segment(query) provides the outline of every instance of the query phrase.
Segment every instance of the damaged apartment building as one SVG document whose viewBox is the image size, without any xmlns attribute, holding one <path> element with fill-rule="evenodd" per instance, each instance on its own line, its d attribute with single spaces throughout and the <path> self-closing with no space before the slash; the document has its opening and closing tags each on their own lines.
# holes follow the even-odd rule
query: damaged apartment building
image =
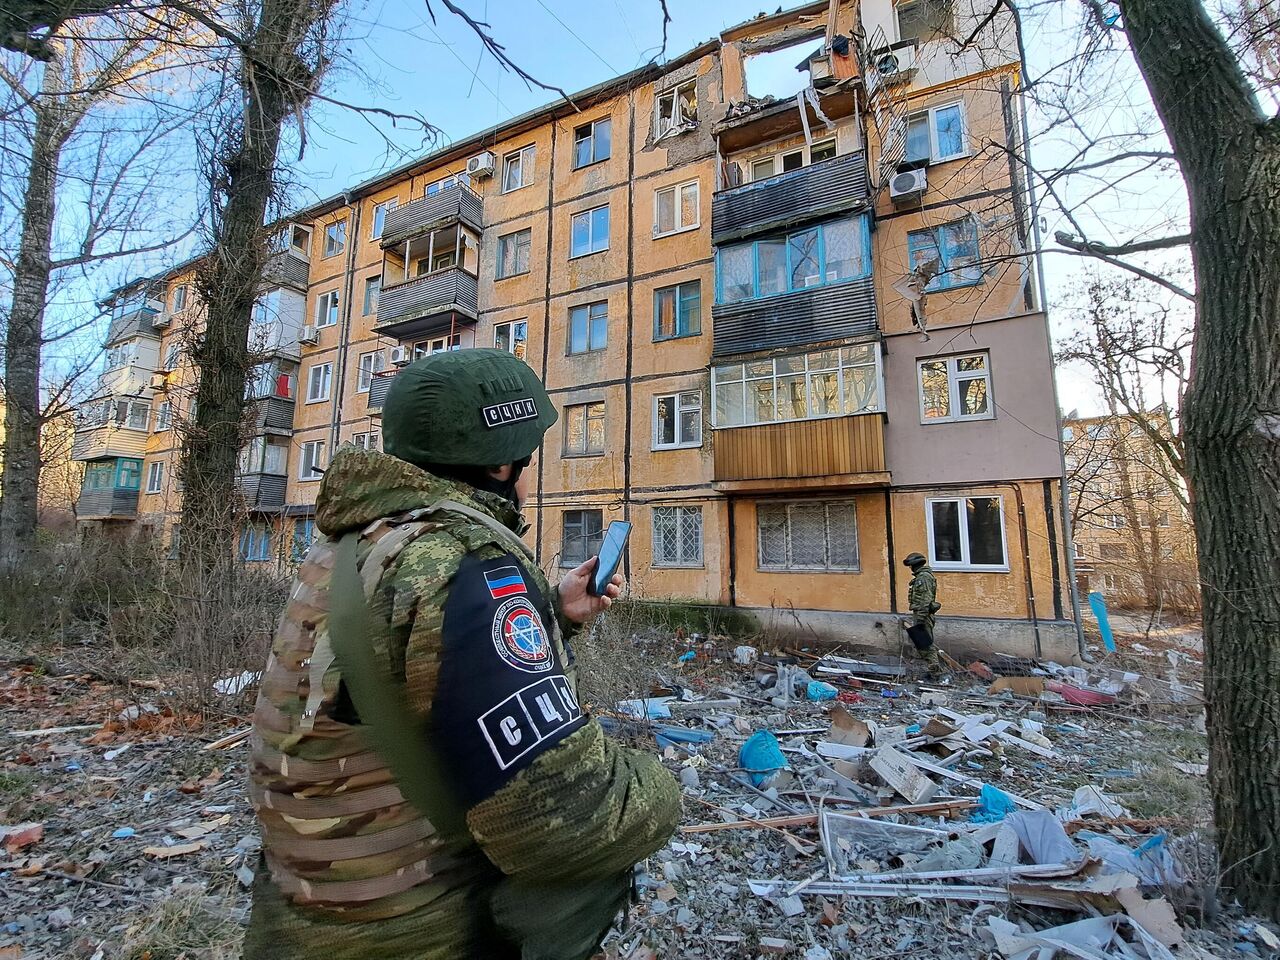
<svg viewBox="0 0 1280 960">
<path fill-rule="evenodd" d="M 1011 16 L 982 21 L 969 0 L 822 2 L 750 20 L 678 57 L 642 68 L 481 132 L 307 209 L 280 226 L 250 338 L 259 363 L 247 388 L 255 412 L 239 466 L 245 521 L 238 548 L 245 561 L 289 564 L 315 537 L 314 504 L 323 468 L 341 445 L 380 447 L 380 403 L 401 366 L 436 351 L 490 345 L 515 352 L 543 378 L 561 414 L 535 461 L 530 540 L 546 569 L 574 566 L 593 554 L 610 519 L 634 521 L 626 567 L 632 595 L 736 607 L 774 628 L 898 646 L 908 578 L 902 556 L 926 553 L 939 579 L 941 643 L 1066 657 L 1076 646 L 1053 375 L 1027 188 L 1012 157 L 1025 145 L 1018 48 Z M 190 415 L 193 378 L 185 344 L 201 325 L 190 263 L 116 292 L 101 390 L 83 409 L 75 456 L 88 462 L 79 516 L 90 527 L 146 526 L 165 541 L 175 538 L 180 495 L 178 427 Z"/>
</svg>

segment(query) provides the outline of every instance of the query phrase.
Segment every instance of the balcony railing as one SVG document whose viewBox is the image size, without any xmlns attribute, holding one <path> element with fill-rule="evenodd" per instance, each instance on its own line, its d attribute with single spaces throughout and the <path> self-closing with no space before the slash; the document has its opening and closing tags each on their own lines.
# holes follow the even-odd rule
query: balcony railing
<svg viewBox="0 0 1280 960">
<path fill-rule="evenodd" d="M 443 189 L 436 193 L 397 207 L 386 213 L 381 241 L 382 247 L 389 247 L 432 229 L 443 227 L 458 219 L 478 232 L 482 229 L 482 215 L 483 205 L 480 196 L 464 186 L 456 185 Z"/>
<path fill-rule="evenodd" d="M 236 480 L 237 486 L 242 498 L 244 509 L 252 511 L 273 512 L 280 510 L 284 506 L 287 478 L 282 475 L 259 472 L 237 474 Z"/>
<path fill-rule="evenodd" d="M 471 323 L 476 319 L 478 306 L 478 285 L 476 276 L 457 266 L 433 272 L 381 290 L 378 305 L 378 322 L 374 329 L 381 333 L 401 339 L 446 329 L 455 322 Z"/>
<path fill-rule="evenodd" d="M 263 268 L 262 278 L 265 283 L 293 288 L 304 293 L 307 288 L 309 272 L 309 262 L 292 252 L 275 253 L 269 258 Z"/>
<path fill-rule="evenodd" d="M 373 375 L 368 393 L 368 410 L 373 411 L 381 411 L 387 394 L 398 371 L 396 368 L 391 370 L 380 372 Z"/>
<path fill-rule="evenodd" d="M 83 489 L 77 501 L 76 513 L 77 519 L 83 520 L 104 519 L 131 519 L 136 517 L 138 500 L 140 491 L 136 488 L 105 487 L 96 489 Z"/>
<path fill-rule="evenodd" d="M 814 221 L 866 206 L 871 201 L 865 156 L 861 151 L 796 169 L 768 179 L 721 191 L 714 195 L 712 210 L 712 243 L 716 245 L 804 222 Z"/>
<path fill-rule="evenodd" d="M 824 488 L 886 485 L 888 481 L 883 434 L 883 417 L 879 414 L 854 415 L 722 429 L 714 432 L 714 478 L 717 484 L 732 489 L 770 490 L 801 487 Z"/>
<path fill-rule="evenodd" d="M 878 328 L 873 280 L 869 277 L 765 298 L 713 305 L 713 356 L 718 358 L 762 350 L 832 341 L 874 333 Z"/>
<path fill-rule="evenodd" d="M 71 455 L 73 460 L 93 460 L 111 457 L 138 457 L 144 453 L 148 436 L 147 431 L 130 429 L 112 422 L 107 424 L 78 428 L 75 432 Z"/>
</svg>

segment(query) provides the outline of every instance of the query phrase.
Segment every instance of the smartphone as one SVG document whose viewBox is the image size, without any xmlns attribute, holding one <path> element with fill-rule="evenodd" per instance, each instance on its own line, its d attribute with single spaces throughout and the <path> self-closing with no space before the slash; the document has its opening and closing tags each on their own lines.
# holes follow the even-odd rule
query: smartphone
<svg viewBox="0 0 1280 960">
<path fill-rule="evenodd" d="M 588 583 L 588 592 L 595 596 L 603 595 L 613 576 L 618 570 L 626 543 L 633 525 L 626 521 L 615 520 L 610 523 L 604 536 L 597 560 L 597 564 Z"/>
</svg>

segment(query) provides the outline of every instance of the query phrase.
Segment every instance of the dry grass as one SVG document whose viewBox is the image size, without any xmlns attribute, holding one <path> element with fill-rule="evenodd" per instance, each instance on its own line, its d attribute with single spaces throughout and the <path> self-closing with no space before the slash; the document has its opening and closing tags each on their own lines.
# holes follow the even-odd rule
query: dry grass
<svg viewBox="0 0 1280 960">
<path fill-rule="evenodd" d="M 120 956 L 125 960 L 235 960 L 239 957 L 244 930 L 235 918 L 233 902 L 226 897 L 210 896 L 198 892 L 186 893 L 179 892 L 165 898 L 135 920 L 125 933 Z"/>
</svg>

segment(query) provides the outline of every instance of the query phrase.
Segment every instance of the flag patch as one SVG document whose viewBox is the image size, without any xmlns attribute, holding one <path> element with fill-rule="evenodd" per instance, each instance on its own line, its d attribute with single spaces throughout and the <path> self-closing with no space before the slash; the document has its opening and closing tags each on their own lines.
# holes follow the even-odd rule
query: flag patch
<svg viewBox="0 0 1280 960">
<path fill-rule="evenodd" d="M 505 566 L 492 571 L 485 571 L 484 575 L 491 596 L 496 599 L 508 597 L 513 595 L 528 592 L 520 570 L 514 566 Z"/>
</svg>

